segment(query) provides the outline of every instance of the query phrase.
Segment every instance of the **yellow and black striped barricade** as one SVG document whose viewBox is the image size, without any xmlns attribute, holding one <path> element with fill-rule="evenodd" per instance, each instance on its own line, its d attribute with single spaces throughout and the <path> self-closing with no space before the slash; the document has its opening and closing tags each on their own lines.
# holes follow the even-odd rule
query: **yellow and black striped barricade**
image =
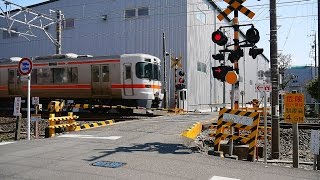
<svg viewBox="0 0 320 180">
<path fill-rule="evenodd" d="M 66 132 L 67 131 L 74 131 L 77 125 L 77 123 L 78 122 L 74 121 L 80 117 L 78 116 L 73 115 L 73 112 L 68 112 L 68 116 L 55 117 L 55 114 L 53 113 L 49 115 L 49 120 L 48 133 L 46 133 L 46 137 L 51 137 L 55 136 L 56 129 L 59 129 L 64 128 Z"/>
<path fill-rule="evenodd" d="M 255 150 L 257 142 L 258 130 L 258 128 L 260 120 L 260 116 L 258 112 L 249 112 L 236 110 L 226 109 L 225 108 L 220 110 L 219 115 L 219 116 L 214 144 L 214 148 L 215 152 L 220 150 L 220 145 L 222 138 L 230 139 L 244 143 L 249 145 L 248 154 L 247 160 L 253 161 L 255 156 Z M 232 127 L 241 129 L 251 132 L 247 135 L 237 135 L 229 134 L 225 133 L 224 128 L 227 128 L 226 127 L 230 128 Z"/>
</svg>

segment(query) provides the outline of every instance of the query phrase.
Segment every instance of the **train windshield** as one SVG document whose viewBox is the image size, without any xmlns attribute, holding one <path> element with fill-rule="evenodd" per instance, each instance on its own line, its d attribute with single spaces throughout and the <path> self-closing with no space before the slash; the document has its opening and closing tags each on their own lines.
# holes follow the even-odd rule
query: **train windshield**
<svg viewBox="0 0 320 180">
<path fill-rule="evenodd" d="M 140 62 L 136 64 L 136 75 L 137 77 L 142 79 L 144 78 L 154 80 L 160 80 L 160 66 L 156 64 L 148 63 L 144 62 Z"/>
</svg>

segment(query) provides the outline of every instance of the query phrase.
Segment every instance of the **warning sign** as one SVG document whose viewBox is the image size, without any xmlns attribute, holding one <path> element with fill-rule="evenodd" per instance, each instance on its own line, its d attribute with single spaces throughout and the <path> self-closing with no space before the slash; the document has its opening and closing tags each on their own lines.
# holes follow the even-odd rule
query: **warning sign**
<svg viewBox="0 0 320 180">
<path fill-rule="evenodd" d="M 303 123 L 304 121 L 304 95 L 302 94 L 289 93 L 291 94 L 286 94 L 284 100 L 284 108 L 285 106 L 284 116 L 285 122 L 290 123 Z"/>
</svg>

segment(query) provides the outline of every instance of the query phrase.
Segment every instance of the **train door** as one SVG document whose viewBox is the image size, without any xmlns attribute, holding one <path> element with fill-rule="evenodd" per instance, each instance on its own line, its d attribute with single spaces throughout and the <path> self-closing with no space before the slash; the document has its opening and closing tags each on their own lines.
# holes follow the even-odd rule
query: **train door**
<svg viewBox="0 0 320 180">
<path fill-rule="evenodd" d="M 132 96 L 133 94 L 133 87 L 132 70 L 132 64 L 130 63 L 126 63 L 125 65 L 124 63 L 123 70 L 124 68 L 123 77 L 123 81 L 124 87 L 123 85 L 124 91 L 124 95 L 127 96 Z"/>
<path fill-rule="evenodd" d="M 17 71 L 17 69 L 8 69 L 8 89 L 9 95 L 21 95 L 22 93 L 22 83 L 20 79 L 20 75 Z"/>
<path fill-rule="evenodd" d="M 95 96 L 109 96 L 110 94 L 110 75 L 109 66 L 107 65 L 92 65 L 91 67 L 91 71 L 92 95 Z"/>
</svg>

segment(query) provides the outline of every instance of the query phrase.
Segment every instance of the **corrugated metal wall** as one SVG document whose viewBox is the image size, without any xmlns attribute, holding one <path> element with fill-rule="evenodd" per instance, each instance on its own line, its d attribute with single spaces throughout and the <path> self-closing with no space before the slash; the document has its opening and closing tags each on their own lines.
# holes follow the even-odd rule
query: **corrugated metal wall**
<svg viewBox="0 0 320 180">
<path fill-rule="evenodd" d="M 127 53 L 146 53 L 154 55 L 162 59 L 162 33 L 165 32 L 166 36 L 166 50 L 176 57 L 182 56 L 183 60 L 183 67 L 186 72 L 188 88 L 188 104 L 190 110 L 197 109 L 208 108 L 210 104 L 222 103 L 222 83 L 212 78 L 211 66 L 219 65 L 211 57 L 217 50 L 211 39 L 211 34 L 215 29 L 215 23 L 217 28 L 222 24 L 227 25 L 216 20 L 216 13 L 210 5 L 204 0 L 156 0 L 108 0 L 104 1 L 98 0 L 62 0 L 34 7 L 32 9 L 48 14 L 49 9 L 55 10 L 60 9 L 66 18 L 74 18 L 74 28 L 64 29 L 62 43 L 62 53 L 70 53 L 100 55 L 111 55 Z M 15 56 L 26 57 L 53 54 L 55 53 L 55 47 L 47 38 L 42 31 L 32 30 L 39 37 L 27 40 L 22 37 L 4 39 L 0 38 L 1 50 L 0 48 L 1 57 L 10 57 Z M 240 74 L 244 77 L 246 85 L 246 97 L 245 102 L 251 100 L 255 94 L 249 82 L 257 83 L 256 70 L 267 68 L 265 59 L 253 61 L 246 50 L 245 65 L 240 60 Z M 149 7 L 149 16 L 128 19 L 124 19 L 124 11 L 129 8 Z M 171 103 L 172 105 L 174 99 L 173 86 L 173 74 L 169 58 L 167 58 L 167 72 L 170 91 L 169 92 Z M 51 26 L 49 30 L 55 38 L 55 26 Z M 102 15 L 107 15 L 107 20 L 102 20 Z M 230 102 L 229 93 L 227 93 L 226 100 Z M 246 68 L 246 76 L 243 75 L 244 65 Z M 243 83 L 240 83 L 240 90 L 244 89 Z M 4 20 L 0 19 L 1 26 L 4 26 Z M 202 68 L 200 72 L 198 69 L 200 64 Z M 227 89 L 230 89 L 230 85 L 226 85 Z M 19 26 L 19 31 L 23 28 Z"/>
</svg>

